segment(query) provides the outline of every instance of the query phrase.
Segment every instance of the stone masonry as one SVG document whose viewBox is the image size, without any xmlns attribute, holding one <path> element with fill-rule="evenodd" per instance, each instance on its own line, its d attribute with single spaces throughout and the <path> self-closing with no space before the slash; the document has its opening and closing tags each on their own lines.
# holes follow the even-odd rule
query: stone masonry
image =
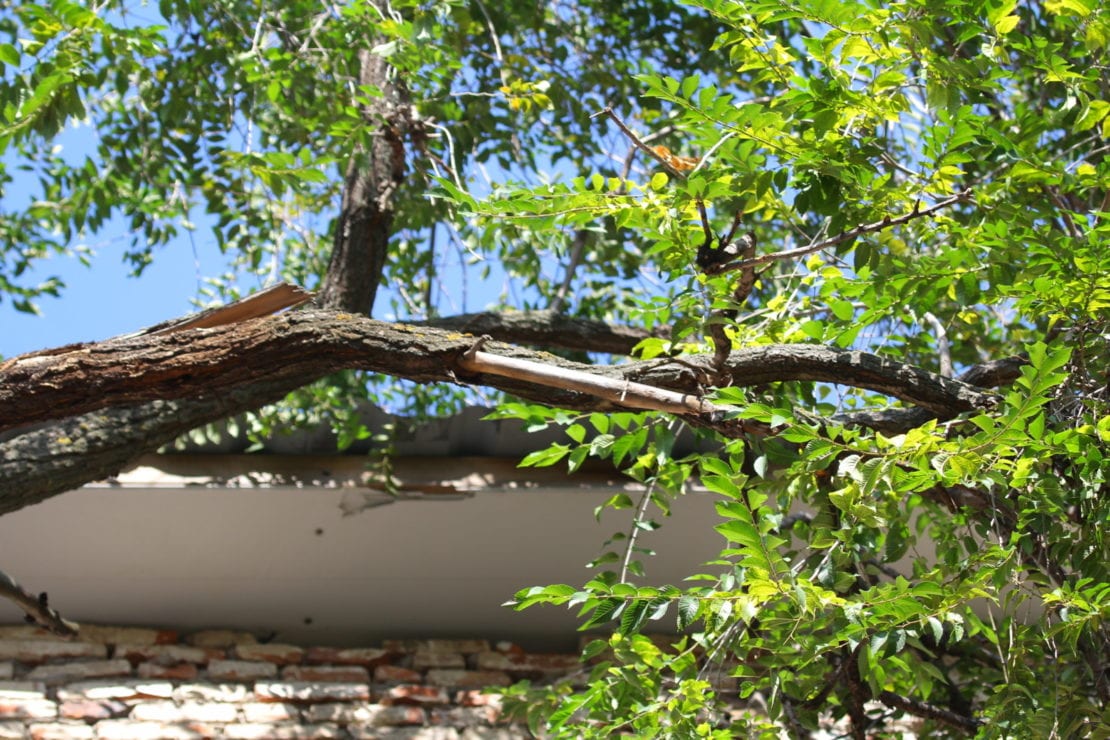
<svg viewBox="0 0 1110 740">
<path fill-rule="evenodd" d="M 182 635 L 170 630 L 123 627 L 82 626 L 80 638 L 67 642 L 31 626 L 0 626 L 0 740 L 30 738 L 34 740 L 233 740 L 313 738 L 455 740 L 508 740 L 531 737 L 525 728 L 505 723 L 500 716 L 500 696 L 482 689 L 508 685 L 519 679 L 551 679 L 574 672 L 579 666 L 576 655 L 527 653 L 511 643 L 490 644 L 487 640 L 389 640 L 376 647 L 342 649 L 261 643 L 250 633 L 216 630 Z"/>
</svg>

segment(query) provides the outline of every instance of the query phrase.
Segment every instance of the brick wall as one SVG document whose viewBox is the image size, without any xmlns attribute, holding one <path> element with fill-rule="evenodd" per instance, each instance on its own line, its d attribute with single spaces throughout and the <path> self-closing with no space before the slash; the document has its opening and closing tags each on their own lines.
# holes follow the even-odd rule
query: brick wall
<svg viewBox="0 0 1110 740">
<path fill-rule="evenodd" d="M 499 716 L 499 696 L 481 693 L 482 687 L 507 685 L 521 678 L 541 679 L 563 676 L 579 668 L 576 655 L 528 653 L 509 643 L 490 644 L 487 640 L 391 640 L 374 647 L 344 649 L 259 643 L 252 634 L 228 631 L 206 631 L 183 635 L 170 630 L 84 626 L 78 641 L 63 641 L 31 626 L 0 627 L 0 739 L 31 738 L 38 740 L 173 740 L 179 738 L 249 739 L 254 738 L 418 738 L 428 740 L 506 740 L 531 736 L 522 728 L 504 723 Z"/>
</svg>

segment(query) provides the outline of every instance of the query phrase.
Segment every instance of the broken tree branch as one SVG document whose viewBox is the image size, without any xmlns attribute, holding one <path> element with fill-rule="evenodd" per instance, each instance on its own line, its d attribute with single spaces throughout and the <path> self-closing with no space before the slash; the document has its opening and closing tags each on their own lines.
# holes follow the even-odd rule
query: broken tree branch
<svg viewBox="0 0 1110 740">
<path fill-rule="evenodd" d="M 702 399 L 714 367 L 710 354 L 609 365 L 589 365 L 512 344 L 491 342 L 476 362 L 464 359 L 475 336 L 441 328 L 388 323 L 341 312 L 310 309 L 199 328 L 146 332 L 24 355 L 0 364 L 0 513 L 12 511 L 116 473 L 139 455 L 153 451 L 194 427 L 278 401 L 295 389 L 337 370 L 359 369 L 419 382 L 465 382 L 497 389 L 525 400 L 563 408 L 604 412 L 647 405 L 680 414 L 688 423 L 734 438 L 745 433 L 772 433 L 753 421 L 731 417 Z M 1024 359 L 1012 358 L 974 367 L 955 380 L 868 353 L 810 345 L 767 345 L 730 352 L 724 365 L 731 385 L 752 386 L 795 380 L 811 380 L 865 388 L 905 400 L 911 408 L 853 412 L 851 420 L 839 420 L 881 430 L 920 424 L 934 417 L 946 421 L 965 411 L 990 408 L 997 396 L 980 389 L 1012 383 Z M 537 375 L 507 370 L 515 359 Z M 541 342 L 542 329 L 532 326 L 529 341 Z M 191 317 L 158 326 L 185 325 Z"/>
<path fill-rule="evenodd" d="M 681 415 L 691 414 L 712 415 L 727 411 L 693 395 L 683 394 L 627 380 L 617 380 L 573 369 L 553 367 L 549 365 L 520 359 L 504 357 L 477 350 L 490 337 L 484 337 L 462 355 L 459 364 L 468 372 L 498 375 L 554 388 L 581 392 L 629 408 L 660 411 Z"/>
<path fill-rule="evenodd" d="M 431 328 L 383 322 L 342 312 L 307 310 L 255 318 L 235 324 L 156 335 L 138 335 L 18 357 L 0 365 L 0 430 L 76 415 L 99 409 L 154 400 L 217 397 L 250 384 L 301 385 L 341 369 L 360 369 L 418 382 L 456 382 L 456 372 L 468 372 L 459 359 L 475 340 L 471 335 Z M 944 420 L 970 410 L 992 408 L 996 397 L 959 380 L 947 379 L 907 364 L 863 352 L 812 345 L 765 345 L 731 352 L 725 367 L 733 385 L 748 386 L 792 380 L 812 380 L 865 388 L 923 407 Z M 628 380 L 695 397 L 703 393 L 697 375 L 682 365 L 635 362 L 618 365 L 588 365 L 512 345 L 497 344 L 492 353 L 623 381 Z M 482 373 L 467 380 L 550 405 L 607 410 L 620 403 L 598 400 L 566 388 L 557 391 L 528 380 Z M 689 364 L 710 373 L 710 355 L 688 357 Z"/>
</svg>

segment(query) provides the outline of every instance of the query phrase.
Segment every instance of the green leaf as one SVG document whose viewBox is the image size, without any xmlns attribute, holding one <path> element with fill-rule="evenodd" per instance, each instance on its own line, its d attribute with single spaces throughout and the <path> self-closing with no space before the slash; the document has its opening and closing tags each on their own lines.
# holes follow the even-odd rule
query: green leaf
<svg viewBox="0 0 1110 740">
<path fill-rule="evenodd" d="M 650 601 L 637 599 L 628 603 L 622 613 L 619 624 L 619 633 L 627 636 L 639 631 L 650 613 L 651 605 Z"/>
<path fill-rule="evenodd" d="M 677 620 L 676 627 L 677 631 L 681 632 L 685 630 L 697 620 L 700 612 L 700 601 L 695 595 L 687 594 L 679 598 L 676 608 Z"/>
<path fill-rule="evenodd" d="M 20 54 L 16 48 L 10 44 L 4 43 L 0 43 L 0 62 L 12 66 L 19 66 L 20 62 Z"/>
<path fill-rule="evenodd" d="M 558 462 L 570 452 L 569 446 L 560 444 L 556 444 L 545 449 L 535 451 L 526 455 L 519 464 L 519 467 L 545 467 L 550 466 Z"/>
</svg>

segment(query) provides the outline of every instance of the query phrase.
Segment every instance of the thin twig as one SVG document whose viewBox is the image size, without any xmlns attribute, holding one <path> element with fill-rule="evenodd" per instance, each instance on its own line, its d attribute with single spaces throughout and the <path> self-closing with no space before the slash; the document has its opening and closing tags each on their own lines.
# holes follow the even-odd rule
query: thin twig
<svg viewBox="0 0 1110 740">
<path fill-rule="evenodd" d="M 630 147 L 626 156 L 622 163 L 622 168 L 620 178 L 622 182 L 621 188 L 618 192 L 625 193 L 624 183 L 629 177 L 637 146 Z M 677 129 L 673 126 L 666 126 L 642 137 L 641 141 L 646 144 L 669 135 Z"/>
<path fill-rule="evenodd" d="M 736 132 L 729 132 L 710 147 L 710 149 L 701 156 L 697 164 L 689 174 L 693 174 L 702 168 L 705 163 L 708 162 L 717 149 L 721 147 L 726 141 L 736 135 Z"/>
<path fill-rule="evenodd" d="M 950 344 L 948 340 L 946 329 L 941 321 L 931 312 L 926 311 L 922 317 L 932 326 L 936 336 L 937 345 L 939 357 L 939 374 L 944 377 L 953 377 L 953 368 Z"/>
<path fill-rule="evenodd" d="M 600 111 L 590 116 L 594 118 L 605 116 L 611 119 L 636 147 L 660 163 L 665 169 L 676 177 L 685 178 L 686 174 L 672 166 L 666 158 L 649 146 L 623 122 L 621 118 L 608 105 Z"/>
<path fill-rule="evenodd" d="M 657 478 L 653 478 L 643 493 L 634 515 L 620 569 L 620 582 L 626 582 L 629 567 L 640 529 L 638 524 L 642 519 L 651 500 L 652 495 L 657 484 Z"/>
<path fill-rule="evenodd" d="M 577 269 L 581 262 L 589 232 L 585 229 L 577 229 L 575 233 L 569 258 L 562 282 L 558 288 L 548 308 L 555 313 L 561 313 L 566 309 L 567 297 Z"/>
<path fill-rule="evenodd" d="M 879 221 L 859 226 L 831 237 L 803 247 L 755 257 L 715 266 L 710 270 L 706 270 L 706 274 L 718 274 L 728 271 L 748 268 L 781 260 L 785 260 L 803 256 L 840 244 L 866 234 L 880 231 L 890 227 L 903 224 L 915 219 L 928 216 L 954 204 L 965 201 L 971 197 L 971 190 L 965 190 L 922 210 L 917 204 L 911 212 L 894 218 L 886 217 Z"/>
<path fill-rule="evenodd" d="M 499 75 L 503 84 L 508 85 L 508 73 L 505 67 L 503 54 L 497 33 L 490 16 L 485 6 L 480 0 L 476 0 L 476 4 L 485 20 L 494 51 L 495 57 L 499 65 Z"/>
</svg>

